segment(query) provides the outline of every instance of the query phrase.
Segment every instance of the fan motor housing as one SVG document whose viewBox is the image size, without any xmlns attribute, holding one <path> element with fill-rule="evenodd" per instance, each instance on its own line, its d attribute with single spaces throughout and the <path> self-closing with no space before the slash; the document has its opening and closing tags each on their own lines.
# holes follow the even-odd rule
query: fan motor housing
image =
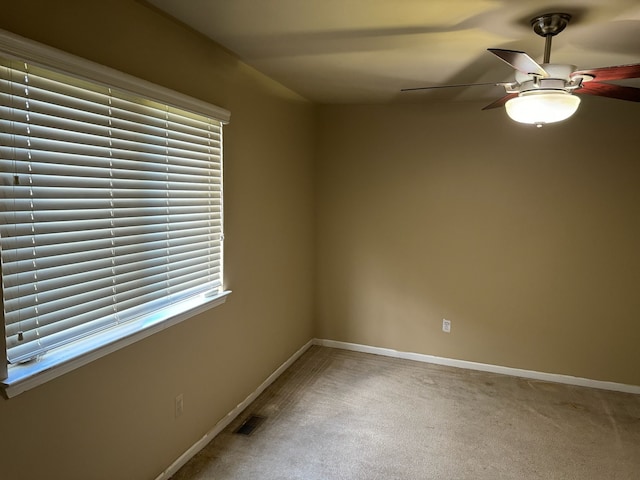
<svg viewBox="0 0 640 480">
<path fill-rule="evenodd" d="M 561 79 L 543 79 L 539 80 L 532 80 L 524 82 L 520 84 L 516 91 L 519 93 L 523 93 L 539 91 L 566 91 L 568 90 L 566 81 Z"/>
<path fill-rule="evenodd" d="M 516 70 L 515 74 L 516 84 L 507 89 L 507 93 L 517 93 L 522 94 L 527 92 L 546 91 L 563 91 L 567 92 L 578 87 L 579 83 L 574 82 L 570 75 L 577 69 L 574 65 L 562 64 L 542 64 L 543 69 L 550 75 L 547 78 L 532 74 L 526 74 Z"/>
<path fill-rule="evenodd" d="M 576 69 L 576 65 L 543 63 L 541 66 L 549 75 L 548 77 L 537 77 L 541 80 L 545 80 L 558 79 L 566 81 L 570 81 L 570 76 Z M 533 81 L 536 75 L 528 74 L 519 71 L 515 71 L 515 80 L 521 84 L 528 81 Z"/>
</svg>

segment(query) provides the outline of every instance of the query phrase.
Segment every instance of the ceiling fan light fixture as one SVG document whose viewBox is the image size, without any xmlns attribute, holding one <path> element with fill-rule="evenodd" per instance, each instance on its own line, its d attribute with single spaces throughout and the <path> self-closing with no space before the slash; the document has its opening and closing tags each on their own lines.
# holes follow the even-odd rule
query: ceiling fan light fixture
<svg viewBox="0 0 640 480">
<path fill-rule="evenodd" d="M 544 124 L 558 122 L 566 119 L 572 116 L 578 109 L 580 102 L 580 98 L 568 92 L 561 90 L 536 90 L 521 93 L 518 97 L 514 97 L 506 102 L 505 108 L 509 117 L 513 120 L 521 123 L 534 124 L 540 126 Z"/>
</svg>

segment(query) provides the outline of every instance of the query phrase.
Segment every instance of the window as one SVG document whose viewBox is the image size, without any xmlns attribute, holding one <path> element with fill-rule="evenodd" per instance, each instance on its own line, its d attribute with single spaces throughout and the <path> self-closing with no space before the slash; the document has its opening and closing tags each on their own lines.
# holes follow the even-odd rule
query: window
<svg viewBox="0 0 640 480">
<path fill-rule="evenodd" d="M 4 33 L 0 50 L 0 230 L 4 340 L 8 364 L 5 392 L 10 396 L 59 374 L 221 302 L 224 298 L 222 279 L 223 230 L 222 205 L 222 125 L 230 118 L 227 111 Z"/>
</svg>

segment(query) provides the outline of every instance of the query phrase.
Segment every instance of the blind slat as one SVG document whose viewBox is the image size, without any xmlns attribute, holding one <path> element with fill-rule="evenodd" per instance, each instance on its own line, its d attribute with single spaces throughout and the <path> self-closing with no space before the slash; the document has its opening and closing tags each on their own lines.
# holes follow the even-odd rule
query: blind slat
<svg viewBox="0 0 640 480">
<path fill-rule="evenodd" d="M 206 231 L 198 235 L 184 236 L 169 238 L 161 234 L 156 234 L 152 236 L 138 237 L 130 237 L 128 242 L 122 242 L 118 245 L 114 246 L 109 239 L 95 239 L 90 241 L 67 243 L 63 244 L 53 243 L 49 245 L 17 249 L 13 248 L 3 251 L 3 258 L 6 257 L 7 271 L 3 271 L 6 282 L 12 281 L 7 272 L 12 273 L 19 271 L 16 267 L 18 261 L 31 262 L 35 253 L 45 266 L 49 260 L 52 264 L 61 264 L 66 259 L 65 255 L 79 256 L 84 253 L 94 258 L 99 258 L 114 255 L 123 256 L 127 254 L 151 252 L 155 254 L 167 248 L 183 247 L 213 240 L 215 248 L 220 248 L 221 227 L 217 227 L 214 231 Z"/>
</svg>

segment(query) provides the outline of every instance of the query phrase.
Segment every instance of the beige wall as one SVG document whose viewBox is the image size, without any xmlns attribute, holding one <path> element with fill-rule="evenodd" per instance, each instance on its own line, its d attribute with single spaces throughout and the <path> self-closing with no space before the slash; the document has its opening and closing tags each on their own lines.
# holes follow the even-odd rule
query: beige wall
<svg viewBox="0 0 640 480">
<path fill-rule="evenodd" d="M 314 109 L 307 102 L 250 69 L 207 40 L 136 1 L 45 1 L 3 2 L 0 27 L 224 107 L 232 112 L 231 124 L 225 128 L 226 284 L 234 292 L 224 305 L 7 401 L 0 398 L 0 478 L 15 479 L 154 479 L 313 336 L 313 159 Z M 181 392 L 184 396 L 184 415 L 174 420 L 174 397 Z"/>
<path fill-rule="evenodd" d="M 479 362 L 640 385 L 640 156 L 638 146 L 638 106 L 631 102 L 586 97 L 577 116 L 565 123 L 538 129 L 509 122 L 503 110 L 480 111 L 482 104 L 367 106 L 328 106 L 320 108 L 317 168 L 318 227 L 318 337 Z M 442 333 L 442 318 L 452 320 L 452 333 Z"/>
</svg>

